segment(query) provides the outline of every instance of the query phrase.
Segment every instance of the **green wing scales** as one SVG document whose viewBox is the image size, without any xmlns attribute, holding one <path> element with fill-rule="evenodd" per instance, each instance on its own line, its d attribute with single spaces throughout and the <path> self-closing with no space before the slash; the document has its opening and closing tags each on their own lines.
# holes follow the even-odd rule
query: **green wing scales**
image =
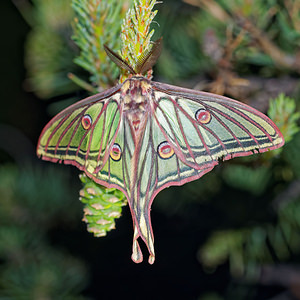
<svg viewBox="0 0 300 300">
<path fill-rule="evenodd" d="M 153 263 L 155 258 L 154 249 L 154 240 L 151 223 L 150 212 L 153 200 L 159 191 L 172 185 L 180 185 L 199 178 L 211 170 L 220 161 L 229 159 L 236 156 L 243 156 L 278 148 L 284 144 L 282 135 L 274 123 L 266 116 L 245 104 L 217 95 L 185 89 L 150 81 L 140 76 L 136 76 L 109 90 L 81 101 L 64 110 L 50 121 L 44 129 L 39 140 L 37 152 L 43 159 L 55 162 L 62 162 L 76 166 L 99 184 L 120 189 L 127 197 L 132 215 L 134 226 L 133 249 L 132 258 L 136 263 L 144 260 L 138 241 L 139 236 L 146 244 L 150 254 L 148 262 Z"/>
<path fill-rule="evenodd" d="M 156 118 L 159 125 L 178 157 L 186 164 L 196 169 L 207 168 L 208 165 L 214 166 L 221 160 L 227 160 L 239 156 L 243 156 L 274 149 L 280 147 L 285 143 L 282 135 L 275 124 L 265 115 L 251 107 L 242 103 L 225 97 L 203 92 L 199 92 L 154 82 L 153 85 L 158 108 L 156 114 Z"/>
<path fill-rule="evenodd" d="M 122 108 L 122 104 L 120 104 L 120 99 L 119 86 L 107 91 L 85 99 L 71 106 L 64 110 L 52 119 L 47 125 L 42 132 L 38 143 L 37 152 L 38 156 L 42 156 L 43 160 L 48 160 L 54 162 L 63 162 L 66 164 L 71 164 L 86 172 L 89 176 L 93 177 L 99 168 L 100 170 L 108 159 L 110 151 L 116 137 L 117 132 L 121 122 Z"/>
</svg>

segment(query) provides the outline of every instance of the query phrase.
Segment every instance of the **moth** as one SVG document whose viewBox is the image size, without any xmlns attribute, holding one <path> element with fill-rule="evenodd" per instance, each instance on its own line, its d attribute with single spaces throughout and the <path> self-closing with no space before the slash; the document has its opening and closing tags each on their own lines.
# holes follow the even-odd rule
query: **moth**
<svg viewBox="0 0 300 300">
<path fill-rule="evenodd" d="M 246 104 L 218 95 L 179 87 L 153 81 L 143 75 L 152 68 L 161 52 L 162 44 L 161 39 L 154 43 L 151 49 L 142 54 L 134 69 L 117 54 L 105 46 L 108 56 L 121 68 L 131 73 L 130 77 L 122 83 L 102 92 L 75 103 L 58 114 L 43 129 L 38 142 L 37 155 L 45 160 L 74 165 L 96 182 L 108 188 L 116 188 L 122 191 L 127 197 L 133 219 L 134 231 L 132 251 L 132 260 L 137 263 L 142 261 L 143 257 L 138 241 L 139 237 L 146 243 L 149 253 L 148 263 L 153 264 L 155 259 L 154 242 L 150 216 L 151 205 L 156 195 L 162 190 L 170 186 L 177 186 L 198 179 L 211 170 L 221 161 L 279 148 L 284 144 L 284 138 L 276 126 L 268 117 Z"/>
</svg>

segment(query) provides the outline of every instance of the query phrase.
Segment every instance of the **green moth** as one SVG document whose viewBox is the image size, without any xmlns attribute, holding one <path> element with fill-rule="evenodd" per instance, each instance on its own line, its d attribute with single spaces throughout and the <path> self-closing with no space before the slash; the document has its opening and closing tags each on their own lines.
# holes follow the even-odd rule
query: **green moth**
<svg viewBox="0 0 300 300">
<path fill-rule="evenodd" d="M 132 215 L 134 226 L 132 258 L 134 262 L 140 262 L 144 259 L 138 242 L 139 236 L 146 244 L 149 251 L 149 264 L 155 261 L 154 240 L 151 224 L 150 212 L 153 199 L 162 189 L 174 185 L 180 185 L 198 179 L 211 170 L 221 161 L 279 148 L 284 144 L 283 136 L 274 123 L 262 113 L 240 102 L 218 95 L 174 86 L 152 81 L 142 75 L 151 69 L 160 54 L 162 42 L 160 38 L 149 51 L 144 53 L 134 69 L 117 54 L 105 46 L 108 56 L 120 67 L 130 72 L 131 76 L 121 84 L 83 100 L 67 108 L 57 115 L 45 126 L 38 141 L 37 154 L 44 160 L 74 165 L 84 172 L 96 182 L 106 187 L 119 189 L 126 195 Z"/>
</svg>

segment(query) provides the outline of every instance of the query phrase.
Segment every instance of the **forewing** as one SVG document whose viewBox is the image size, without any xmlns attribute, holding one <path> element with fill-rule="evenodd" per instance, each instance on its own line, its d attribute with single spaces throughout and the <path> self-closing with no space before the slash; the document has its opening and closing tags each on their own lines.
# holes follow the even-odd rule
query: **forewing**
<svg viewBox="0 0 300 300">
<path fill-rule="evenodd" d="M 37 154 L 45 160 L 49 160 L 53 162 L 62 162 L 74 165 L 92 175 L 104 165 L 108 159 L 110 151 L 116 137 L 121 122 L 122 106 L 120 103 L 120 92 L 119 94 L 120 85 L 107 91 L 85 99 L 71 106 L 64 110 L 52 119 L 44 128 L 39 139 L 37 150 Z"/>
<path fill-rule="evenodd" d="M 240 102 L 218 95 L 186 89 L 176 87 L 155 82 L 153 82 L 153 91 L 154 99 L 156 103 L 153 114 L 158 125 L 180 160 L 187 165 L 199 170 L 216 165 L 221 160 L 226 160 L 238 156 L 243 156 L 278 148 L 284 144 L 284 140 L 282 135 L 274 123 L 265 115 L 251 107 Z"/>
</svg>

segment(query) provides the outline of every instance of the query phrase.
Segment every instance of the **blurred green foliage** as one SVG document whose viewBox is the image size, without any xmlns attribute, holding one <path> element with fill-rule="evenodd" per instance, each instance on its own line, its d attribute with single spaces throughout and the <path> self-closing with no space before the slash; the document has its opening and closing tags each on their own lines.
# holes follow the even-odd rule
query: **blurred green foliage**
<svg viewBox="0 0 300 300">
<path fill-rule="evenodd" d="M 275 101 L 270 101 L 270 106 L 268 112 L 268 114 L 272 120 L 276 123 L 279 128 L 281 128 L 281 131 L 285 138 L 285 142 L 288 143 L 292 138 L 300 129 L 297 123 L 300 118 L 300 112 L 296 110 L 296 104 L 295 100 L 288 97 L 281 93 Z"/>
<path fill-rule="evenodd" d="M 38 0 L 34 0 L 32 6 L 23 12 L 32 29 L 28 36 L 25 48 L 25 59 L 28 75 L 28 81 L 27 83 L 28 89 L 32 90 L 41 98 L 48 99 L 52 97 L 75 91 L 78 87 L 70 81 L 66 75 L 70 72 L 77 72 L 78 70 L 73 62 L 75 55 L 78 51 L 71 39 L 72 32 L 71 21 L 73 17 L 73 12 L 70 5 L 70 0 L 54 0 L 50 1 Z"/>
<path fill-rule="evenodd" d="M 159 72 L 169 79 L 176 80 L 199 74 L 199 70 L 210 73 L 212 71 L 216 72 L 219 67 L 220 59 L 232 52 L 229 62 L 231 63 L 233 69 L 241 74 L 252 73 L 255 69 L 255 73 L 264 76 L 278 76 L 279 72 L 295 72 L 299 74 L 300 68 L 298 53 L 300 42 L 299 20 L 300 16 L 299 1 L 290 0 L 286 1 L 268 0 L 269 1 L 251 0 L 244 1 L 236 0 L 183 0 L 187 3 L 199 8 L 190 11 L 184 10 L 180 13 L 175 15 L 175 9 L 161 5 L 158 21 L 161 25 L 161 31 L 165 38 L 165 51 L 158 67 Z M 231 36 L 242 35 L 238 44 L 227 43 Z M 173 18 L 172 27 L 167 25 Z"/>
<path fill-rule="evenodd" d="M 203 247 L 199 250 L 199 258 L 207 268 L 215 268 L 216 266 L 225 262 L 229 259 L 231 271 L 235 276 L 250 276 L 252 280 L 259 277 L 260 267 L 265 264 L 271 264 L 275 260 L 284 261 L 294 254 L 299 252 L 300 242 L 299 230 L 300 226 L 300 220 L 299 216 L 300 208 L 300 197 L 294 198 L 285 198 L 281 203 L 280 208 L 275 211 L 277 214 L 276 221 L 272 223 L 262 224 L 250 227 L 231 230 L 216 231 L 212 234 Z"/>
<path fill-rule="evenodd" d="M 0 194 L 5 201 L 1 201 L 0 220 L 0 257 L 1 261 L 0 278 L 0 299 L 20 299 L 86 299 L 80 295 L 86 285 L 88 276 L 86 268 L 82 262 L 63 249 L 59 250 L 52 245 L 51 241 L 46 238 L 46 233 L 64 224 L 69 226 L 79 218 L 78 212 L 80 211 L 78 205 L 74 205 L 74 199 L 76 195 L 68 183 L 70 180 L 66 173 L 51 167 L 44 169 L 27 165 L 20 169 L 13 164 L 0 166 Z"/>
<path fill-rule="evenodd" d="M 125 15 L 128 4 L 127 1 L 117 1 L 119 0 L 105 1 L 72 0 L 72 7 L 75 14 L 73 39 L 79 48 L 81 53 L 75 58 L 74 62 L 91 74 L 90 81 L 96 88 L 104 89 L 113 85 L 116 81 L 119 70 L 108 57 L 102 45 L 107 44 L 110 48 L 115 49 L 119 48 L 120 44 L 121 22 Z"/>
</svg>

